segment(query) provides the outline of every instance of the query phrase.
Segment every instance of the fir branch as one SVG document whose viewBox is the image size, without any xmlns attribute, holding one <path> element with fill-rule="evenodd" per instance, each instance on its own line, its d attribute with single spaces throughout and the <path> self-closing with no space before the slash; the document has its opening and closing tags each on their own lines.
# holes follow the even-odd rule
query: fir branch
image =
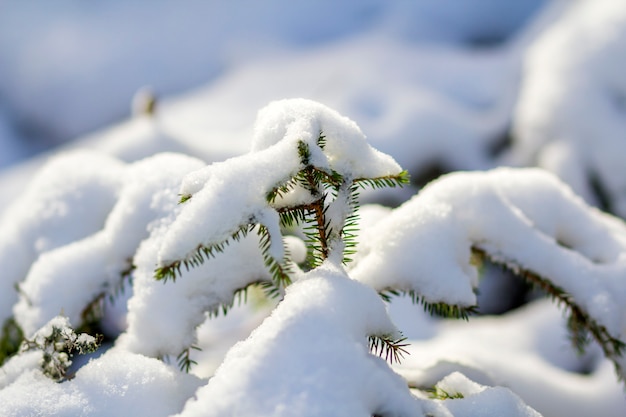
<svg viewBox="0 0 626 417">
<path fill-rule="evenodd" d="M 453 305 L 442 302 L 436 303 L 427 302 L 424 297 L 415 296 L 410 293 L 410 295 L 414 304 L 419 303 L 423 305 L 424 311 L 428 312 L 430 315 L 434 315 L 445 318 L 468 320 L 470 316 L 475 314 L 479 311 L 477 306 L 465 306 Z"/>
<path fill-rule="evenodd" d="M 399 174 L 395 175 L 391 175 L 374 178 L 358 178 L 353 181 L 361 188 L 365 188 L 367 186 L 374 189 L 402 187 L 410 183 L 410 176 L 407 170 L 402 170 Z"/>
<path fill-rule="evenodd" d="M 407 339 L 401 335 L 399 339 L 387 334 L 384 335 L 373 335 L 369 336 L 369 349 L 371 353 L 385 359 L 392 364 L 395 362 L 399 363 L 404 356 L 404 354 L 408 354 L 408 351 L 403 348 L 409 345 L 406 343 L 402 343 Z"/>
<path fill-rule="evenodd" d="M 406 291 L 401 291 L 396 289 L 390 288 L 385 288 L 385 289 L 378 291 L 379 296 L 383 299 L 383 301 L 388 303 L 391 302 L 394 297 L 397 297 L 402 296 L 406 294 Z M 410 298 L 413 300 L 413 297 Z"/>
<path fill-rule="evenodd" d="M 197 365 L 197 361 L 191 359 L 191 350 L 201 351 L 201 348 L 195 345 L 191 345 L 191 346 L 181 352 L 177 357 L 177 363 L 181 371 L 188 373 L 193 365 Z"/>
<path fill-rule="evenodd" d="M 271 205 L 275 204 L 277 198 L 283 198 L 287 194 L 297 188 L 300 184 L 296 177 L 294 177 L 283 183 L 275 187 L 266 194 L 266 199 L 267 203 Z"/>
<path fill-rule="evenodd" d="M 88 331 L 91 329 L 101 320 L 104 315 L 104 300 L 107 295 L 107 291 L 102 291 L 87 304 L 83 309 L 80 316 L 81 318 L 81 323 L 79 327 L 79 331 Z"/>
<path fill-rule="evenodd" d="M 318 170 L 311 166 L 306 166 L 298 175 L 299 180 L 304 188 L 306 188 L 315 201 L 298 209 L 303 210 L 302 219 L 306 225 L 303 229 L 306 239 L 305 243 L 308 249 L 307 262 L 311 268 L 318 266 L 328 257 L 329 245 L 328 236 L 330 232 L 326 214 L 328 207 L 325 203 L 328 195 L 323 191 L 324 187 L 321 182 L 326 178 L 326 174 Z"/>
<path fill-rule="evenodd" d="M 579 352 L 583 352 L 591 337 L 600 345 L 605 356 L 613 362 L 617 377 L 626 384 L 626 370 L 622 368 L 619 360 L 626 350 L 626 343 L 610 334 L 606 327 L 600 324 L 581 307 L 577 304 L 575 299 L 567 292 L 547 279 L 532 271 L 521 267 L 510 260 L 506 261 L 495 259 L 486 251 L 476 246 L 471 249 L 481 256 L 489 256 L 492 262 L 500 264 L 535 287 L 540 289 L 561 307 L 565 309 L 569 315 L 567 323 L 571 341 L 573 345 Z"/>
<path fill-rule="evenodd" d="M 41 370 L 47 376 L 59 382 L 63 381 L 66 377 L 67 371 L 69 367 L 72 363 L 71 359 L 75 352 L 81 354 L 89 353 L 95 351 L 100 345 L 102 339 L 101 335 L 93 337 L 85 333 L 79 335 L 71 327 L 52 325 L 50 334 L 44 334 L 36 333 L 33 339 L 26 339 L 21 343 L 21 351 L 41 350 L 42 354 Z"/>
<path fill-rule="evenodd" d="M 292 207 L 288 207 L 282 208 L 278 210 L 280 224 L 282 227 L 291 228 L 302 223 L 306 222 L 306 218 L 309 211 L 311 210 L 310 205 L 301 205 L 303 206 Z"/>
<path fill-rule="evenodd" d="M 277 199 L 283 197 L 290 192 L 294 191 L 295 189 L 300 188 L 308 190 L 309 184 L 306 178 L 305 168 L 308 167 L 311 169 L 315 169 L 310 166 L 304 166 L 304 168 L 289 178 L 279 183 L 269 191 L 266 195 L 266 200 L 269 205 L 274 205 Z"/>
<path fill-rule="evenodd" d="M 413 304 L 421 304 L 426 312 L 427 312 L 431 315 L 448 318 L 468 320 L 470 316 L 476 314 L 478 311 L 478 306 L 465 306 L 450 304 L 443 302 L 431 302 L 414 290 L 402 290 L 390 288 L 387 288 L 379 291 L 379 294 L 384 301 L 389 302 L 395 297 L 406 295 L 410 297 Z"/>
<path fill-rule="evenodd" d="M 359 222 L 360 218 L 358 213 L 359 203 L 359 194 L 358 187 L 354 182 L 350 182 L 348 202 L 350 208 L 350 212 L 346 218 L 344 224 L 344 226 L 341 231 L 341 236 L 345 244 L 344 249 L 343 263 L 346 264 L 352 261 L 351 256 L 356 253 L 357 240 L 356 240 L 359 230 Z"/>
<path fill-rule="evenodd" d="M 266 226 L 260 224 L 257 232 L 260 238 L 260 246 L 265 265 L 269 271 L 275 284 L 280 287 L 285 287 L 291 284 L 291 278 L 292 272 L 290 262 L 287 255 L 284 260 L 276 260 L 270 253 L 271 237 L 269 232 Z"/>
<path fill-rule="evenodd" d="M 277 299 L 283 295 L 283 287 L 277 286 L 274 282 L 266 281 L 261 281 L 257 284 L 263 291 L 267 298 L 272 299 Z"/>
<path fill-rule="evenodd" d="M 310 153 L 309 145 L 305 142 L 301 140 L 299 141 L 298 142 L 298 154 L 302 165 L 305 166 L 309 166 L 310 164 L 311 152 Z"/>
<path fill-rule="evenodd" d="M 183 260 L 178 260 L 166 265 L 156 268 L 154 275 L 155 279 L 161 281 L 166 282 L 170 279 L 175 282 L 176 278 L 180 276 L 182 267 L 187 271 L 202 264 L 207 260 L 214 257 L 218 254 L 223 252 L 230 243 L 230 239 L 238 241 L 245 237 L 254 228 L 254 224 L 246 224 L 239 227 L 236 231 L 231 234 L 230 238 L 220 242 L 207 245 L 200 244 L 193 253 Z"/>
</svg>

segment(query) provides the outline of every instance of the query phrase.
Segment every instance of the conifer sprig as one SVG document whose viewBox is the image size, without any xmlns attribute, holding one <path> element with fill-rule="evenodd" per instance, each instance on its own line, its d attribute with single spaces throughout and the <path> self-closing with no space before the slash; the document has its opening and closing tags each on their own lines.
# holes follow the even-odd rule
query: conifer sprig
<svg viewBox="0 0 626 417">
<path fill-rule="evenodd" d="M 124 293 L 125 289 L 128 285 L 132 286 L 132 273 L 136 267 L 132 264 L 132 260 L 128 259 L 126 268 L 120 272 L 120 276 L 118 281 L 112 288 L 107 284 L 102 287 L 102 291 L 95 296 L 83 309 L 80 315 L 81 319 L 81 323 L 77 328 L 79 331 L 88 332 L 97 325 L 104 315 L 105 304 L 105 300 L 108 296 L 108 301 L 112 304 L 118 296 Z"/>
<path fill-rule="evenodd" d="M 478 306 L 463 306 L 444 303 L 446 302 L 429 302 L 424 296 L 413 290 L 401 290 L 388 288 L 378 292 L 379 294 L 384 301 L 389 302 L 395 297 L 405 295 L 409 296 L 413 304 L 418 304 L 422 305 L 425 311 L 432 315 L 447 318 L 468 320 L 470 316 L 478 313 Z"/>
<path fill-rule="evenodd" d="M 358 178 L 354 179 L 355 184 L 362 188 L 368 187 L 373 189 L 388 188 L 402 187 L 410 183 L 410 176 L 407 170 L 402 170 L 399 174 L 380 177 L 374 178 Z"/>
<path fill-rule="evenodd" d="M 501 265 L 522 278 L 533 286 L 542 290 L 560 307 L 565 309 L 568 314 L 567 324 L 572 344 L 579 352 L 583 352 L 592 337 L 600 345 L 605 356 L 613 362 L 617 377 L 626 384 L 626 371 L 620 363 L 620 359 L 626 351 L 626 343 L 610 334 L 606 327 L 600 324 L 583 309 L 577 303 L 573 296 L 549 280 L 530 270 L 523 268 L 512 261 L 505 261 L 491 257 L 489 253 L 478 247 L 471 248 L 476 255 L 482 257 L 490 257 L 491 261 Z"/>
<path fill-rule="evenodd" d="M 220 242 L 207 245 L 199 244 L 193 254 L 182 260 L 178 260 L 163 266 L 157 268 L 154 275 L 157 280 L 165 282 L 169 280 L 175 281 L 180 274 L 183 267 L 187 270 L 200 265 L 210 258 L 214 258 L 217 254 L 222 253 L 232 240 L 238 241 L 247 236 L 254 228 L 254 224 L 246 224 L 239 227 L 236 231 L 231 234 L 230 238 Z"/>
<path fill-rule="evenodd" d="M 22 342 L 21 351 L 41 350 L 42 354 L 41 368 L 43 373 L 47 376 L 57 381 L 61 381 L 65 379 L 69 367 L 72 363 L 71 358 L 75 352 L 81 354 L 92 352 L 98 348 L 101 342 L 102 336 L 94 337 L 83 333 L 79 335 L 71 328 L 67 326 L 59 326 L 52 324 L 49 334 L 36 333 L 33 339 L 26 339 Z"/>
<path fill-rule="evenodd" d="M 306 191 L 309 195 L 309 202 L 289 207 L 279 207 L 275 209 L 279 212 L 281 225 L 289 227 L 300 224 L 304 225 L 303 229 L 308 250 L 307 263 L 309 268 L 314 268 L 318 266 L 327 258 L 334 239 L 339 239 L 343 241 L 343 260 L 345 264 L 351 261 L 351 255 L 355 254 L 356 239 L 358 228 L 359 189 L 369 187 L 373 188 L 396 187 L 401 187 L 409 183 L 409 176 L 407 171 L 403 171 L 398 174 L 374 178 L 366 178 L 350 179 L 333 170 L 321 169 L 311 164 L 311 149 L 305 141 L 298 141 L 298 154 L 302 169 L 291 178 L 273 188 L 266 196 L 267 203 L 274 206 L 278 199 L 298 188 Z M 344 199 L 349 208 L 348 213 L 345 219 L 327 219 L 327 211 L 332 203 L 339 198 Z M 317 145 L 324 150 L 328 138 L 320 131 L 317 141 Z"/>
<path fill-rule="evenodd" d="M 191 359 L 191 350 L 202 351 L 197 345 L 192 345 L 186 349 L 181 352 L 177 357 L 177 363 L 180 370 L 188 374 L 193 365 L 197 365 L 197 361 Z"/>
<path fill-rule="evenodd" d="M 405 348 L 409 343 L 402 343 L 407 339 L 402 336 L 398 338 L 386 334 L 384 335 L 373 335 L 369 336 L 369 348 L 370 352 L 384 359 L 393 365 L 394 361 L 398 364 L 404 356 L 404 355 L 409 353 Z"/>
<path fill-rule="evenodd" d="M 333 250 L 340 251 L 344 262 L 348 262 L 355 251 L 358 224 L 359 190 L 366 187 L 377 188 L 402 186 L 409 182 L 407 172 L 376 178 L 359 178 L 355 180 L 348 175 L 343 175 L 325 166 L 319 167 L 315 165 L 311 146 L 318 146 L 315 152 L 324 151 L 327 144 L 327 137 L 321 131 L 314 145 L 301 140 L 297 144 L 297 152 L 300 164 L 299 170 L 267 191 L 265 195 L 266 208 L 272 208 L 278 215 L 279 223 L 282 228 L 300 227 L 305 236 L 308 268 L 313 269 L 322 264 L 331 254 Z M 157 268 L 155 272 L 155 278 L 162 281 L 175 280 L 181 273 L 182 268 L 189 270 L 222 253 L 231 240 L 239 240 L 255 229 L 259 237 L 259 246 L 265 265 L 271 276 L 271 281 L 256 282 L 235 291 L 231 302 L 219 305 L 209 311 L 209 316 L 215 316 L 220 313 L 227 314 L 236 299 L 245 301 L 247 292 L 250 285 L 260 285 L 269 297 L 282 295 L 282 289 L 291 284 L 292 264 L 287 249 L 283 247 L 284 259 L 276 259 L 272 250 L 276 236 L 271 236 L 267 227 L 251 219 L 250 223 L 240 226 L 228 240 L 198 245 L 195 251 L 188 257 Z M 394 338 L 388 335 L 369 337 L 370 350 L 392 362 L 398 362 L 406 351 L 403 338 Z M 177 357 L 180 368 L 187 372 L 193 364 L 190 356 L 191 346 Z M 180 195 L 181 204 L 189 200 L 192 195 Z"/>
<path fill-rule="evenodd" d="M 279 260 L 276 259 L 270 254 L 271 238 L 269 231 L 264 225 L 259 225 L 257 230 L 260 238 L 260 246 L 265 265 L 269 271 L 275 284 L 281 287 L 285 287 L 291 284 L 291 276 L 293 273 L 291 263 L 289 259 L 289 254 L 287 248 L 283 248 L 285 255 L 283 259 Z"/>
</svg>

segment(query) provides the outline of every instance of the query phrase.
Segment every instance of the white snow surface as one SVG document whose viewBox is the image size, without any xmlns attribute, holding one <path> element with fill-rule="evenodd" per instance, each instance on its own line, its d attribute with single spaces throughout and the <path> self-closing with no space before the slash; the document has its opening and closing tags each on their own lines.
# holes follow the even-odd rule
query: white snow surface
<svg viewBox="0 0 626 417">
<path fill-rule="evenodd" d="M 622 221 L 588 206 L 557 178 L 543 170 L 531 168 L 525 169 L 500 168 L 490 171 L 449 174 L 428 185 L 417 195 L 361 235 L 362 240 L 351 273 L 354 278 L 378 289 L 399 288 L 414 290 L 428 301 L 468 306 L 476 305 L 476 298 L 473 290 L 477 285 L 478 271 L 471 263 L 471 248 L 476 247 L 485 251 L 497 261 L 533 272 L 548 279 L 571 295 L 583 308 L 615 337 L 622 339 L 626 334 L 626 313 L 623 302 L 626 296 L 626 227 Z"/>
<path fill-rule="evenodd" d="M 373 178 L 396 175 L 402 170 L 393 158 L 371 147 L 355 122 L 318 102 L 302 99 L 286 99 L 271 103 L 260 111 L 257 118 L 251 152 L 256 153 L 282 141 L 286 142 L 292 147 L 299 141 L 306 142 L 312 154 L 311 164 L 322 169 L 331 169 L 348 178 Z M 315 143 L 320 135 L 324 136 L 325 144 L 322 150 Z"/>
<path fill-rule="evenodd" d="M 12 286 L 23 281 L 26 277 L 31 266 L 41 254 L 60 247 L 90 235 L 102 228 L 110 211 L 114 205 L 122 184 L 120 175 L 123 170 L 123 164 L 114 158 L 105 155 L 83 151 L 78 151 L 54 157 L 38 172 L 36 176 L 20 194 L 14 197 L 13 202 L 2 214 L 0 218 L 0 268 L 4 277 L 0 281 L 0 323 L 11 316 L 11 309 L 18 297 Z M 52 316 L 56 316 L 60 311 L 56 311 Z"/>
<path fill-rule="evenodd" d="M 500 417 L 505 409 L 508 416 L 541 417 L 539 413 L 525 404 L 515 395 L 505 388 L 501 387 L 490 388 L 477 384 L 458 372 L 453 372 L 437 383 L 437 387 L 452 396 L 459 395 L 463 397 L 449 400 L 442 404 L 431 404 L 428 410 L 432 415 L 440 416 L 469 417 Z M 447 411 L 439 409 L 435 405 L 444 405 Z"/>
<path fill-rule="evenodd" d="M 367 349 L 367 335 L 395 335 L 397 331 L 386 314 L 385 306 L 374 291 L 350 279 L 340 267 L 327 263 L 287 288 L 285 298 L 265 321 L 252 334 L 247 340 L 234 346 L 207 385 L 199 390 L 194 398 L 187 403 L 180 417 L 205 416 L 370 416 L 374 414 L 421 416 L 421 403 L 411 396 L 403 380 L 391 371 L 382 359 L 372 356 Z"/>
<path fill-rule="evenodd" d="M 185 400 L 190 397 L 201 383 L 199 379 L 191 375 L 184 374 L 156 359 L 118 350 L 110 350 L 98 358 L 92 360 L 78 371 L 73 379 L 60 384 L 49 379 L 35 369 L 25 371 L 9 385 L 0 390 L 0 414 L 4 416 L 32 416 L 36 415 L 73 417 L 138 416 L 169 416 L 181 410 Z"/>
<path fill-rule="evenodd" d="M 203 166 L 203 161 L 180 154 L 159 154 L 125 166 L 117 172 L 111 172 L 110 176 L 117 176 L 120 187 L 115 205 L 111 208 L 101 229 L 91 235 L 45 252 L 33 263 L 20 287 L 20 300 L 14 307 L 14 316 L 24 332 L 29 335 L 61 311 L 74 323 L 81 323 L 81 314 L 87 305 L 101 294 L 113 295 L 125 285 L 122 278 L 123 273 L 131 267 L 133 258 L 141 241 L 148 237 L 150 223 L 169 214 L 176 205 L 178 187 L 184 175 Z M 56 204 L 70 206 L 71 200 L 60 199 Z M 106 195 L 102 195 L 102 206 L 107 207 Z M 66 291 L 69 286 L 73 291 Z M 97 200 L 91 204 L 98 205 Z"/>
<path fill-rule="evenodd" d="M 176 356 L 196 343 L 196 328 L 206 320 L 205 314 L 219 310 L 220 305 L 230 305 L 233 300 L 233 292 L 257 281 L 268 281 L 271 275 L 266 271 L 257 236 L 254 232 L 237 242 L 232 242 L 217 258 L 206 260 L 203 264 L 188 271 L 183 268 L 180 276 L 176 281 L 160 282 L 154 279 L 158 249 L 164 233 L 169 227 L 169 223 L 165 221 L 162 227 L 154 230 L 152 236 L 142 243 L 135 258 L 137 268 L 134 274 L 134 294 L 128 303 L 128 331 L 117 340 L 119 345 L 131 351 L 154 357 L 169 355 Z"/>
<path fill-rule="evenodd" d="M 562 312 L 551 301 L 543 299 L 530 303 L 519 309 L 502 316 L 473 317 L 468 322 L 458 321 L 441 323 L 436 329 L 436 335 L 421 340 L 413 339 L 407 349 L 410 354 L 399 364 L 394 365 L 394 370 L 404 377 L 411 385 L 419 387 L 430 387 L 453 372 L 459 372 L 477 383 L 487 386 L 505 386 L 518 395 L 524 402 L 540 412 L 545 417 L 559 417 L 565 415 L 575 417 L 584 417 L 597 414 L 613 417 L 623 416 L 626 412 L 626 400 L 623 394 L 623 387 L 616 379 L 612 364 L 603 358 L 599 347 L 593 344 L 584 355 L 580 355 L 571 348 Z"/>
</svg>

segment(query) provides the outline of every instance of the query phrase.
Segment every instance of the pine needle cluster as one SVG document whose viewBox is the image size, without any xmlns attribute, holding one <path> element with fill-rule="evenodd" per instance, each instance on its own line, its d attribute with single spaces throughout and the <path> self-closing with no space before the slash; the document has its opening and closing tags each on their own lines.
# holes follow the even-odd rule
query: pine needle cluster
<svg viewBox="0 0 626 417">
<path fill-rule="evenodd" d="M 467 306 L 448 304 L 444 302 L 430 302 L 416 290 L 400 290 L 392 288 L 389 288 L 379 291 L 379 294 L 384 301 L 389 302 L 395 297 L 402 296 L 409 296 L 413 304 L 419 304 L 423 306 L 424 310 L 433 316 L 438 316 L 444 318 L 459 319 L 468 320 L 470 316 L 474 315 L 478 313 L 478 306 L 475 305 Z"/>
<path fill-rule="evenodd" d="M 398 337 L 394 337 L 391 335 L 372 335 L 368 337 L 369 343 L 369 348 L 370 352 L 382 358 L 391 363 L 399 363 L 404 356 L 404 355 L 409 353 L 405 348 L 409 343 L 403 343 L 407 338 L 403 336 Z"/>
<path fill-rule="evenodd" d="M 59 382 L 66 379 L 68 369 L 72 363 L 71 359 L 75 353 L 83 354 L 95 351 L 99 346 L 100 342 L 100 338 L 91 336 L 85 333 L 77 334 L 70 326 L 61 326 L 53 324 L 48 334 L 43 334 L 39 332 L 31 339 L 25 339 L 22 344 L 20 349 L 24 352 L 38 350 L 42 352 L 41 369 L 45 375 Z"/>
<path fill-rule="evenodd" d="M 321 131 L 314 145 L 299 140 L 296 151 L 300 162 L 300 169 L 288 178 L 265 191 L 265 209 L 270 208 L 277 213 L 282 233 L 296 230 L 301 233 L 307 249 L 306 259 L 301 268 L 308 270 L 318 267 L 335 251 L 340 251 L 344 263 L 349 262 L 354 252 L 358 230 L 359 191 L 364 188 L 374 188 L 401 187 L 410 182 L 407 170 L 397 174 L 375 178 L 354 178 L 348 173 L 342 174 L 327 167 L 315 166 L 310 146 L 318 146 L 317 151 L 324 151 L 328 139 Z M 259 281 L 252 284 L 261 286 L 268 296 L 275 297 L 281 295 L 282 289 L 291 284 L 295 266 L 292 262 L 288 249 L 284 248 L 284 259 L 276 259 L 271 252 L 272 240 L 283 236 L 271 236 L 266 225 L 254 218 L 250 218 L 248 223 L 240 225 L 228 239 L 216 242 L 198 244 L 192 255 L 156 268 L 154 275 L 156 279 L 165 282 L 175 280 L 183 273 L 221 255 L 230 244 L 248 236 L 254 230 L 258 236 L 259 246 L 266 268 L 272 277 L 271 281 Z M 398 361 L 404 351 L 402 341 L 373 335 L 370 339 L 371 350 L 391 361 Z M 228 312 L 237 294 L 246 294 L 248 286 L 235 292 L 232 302 L 223 304 L 208 312 L 210 316 Z M 181 369 L 188 371 L 193 363 L 189 357 L 190 348 L 183 351 L 177 358 Z M 296 203 L 285 203 L 287 194 L 297 194 Z M 180 195 L 181 205 L 190 200 L 193 195 Z"/>
</svg>

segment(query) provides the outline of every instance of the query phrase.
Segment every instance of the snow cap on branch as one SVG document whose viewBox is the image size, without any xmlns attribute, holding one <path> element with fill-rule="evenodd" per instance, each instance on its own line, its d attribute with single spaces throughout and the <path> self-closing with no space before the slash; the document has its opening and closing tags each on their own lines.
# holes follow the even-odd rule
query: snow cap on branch
<svg viewBox="0 0 626 417">
<path fill-rule="evenodd" d="M 183 181 L 180 192 L 184 199 L 189 198 L 163 240 L 159 255 L 158 266 L 166 266 L 193 255 L 199 244 L 207 246 L 225 241 L 243 225 L 260 223 L 267 227 L 270 233 L 276 229 L 278 218 L 272 213 L 267 201 L 268 193 L 291 179 L 308 164 L 331 175 L 335 173 L 348 178 L 374 178 L 400 174 L 403 170 L 391 157 L 372 148 L 354 122 L 323 105 L 309 100 L 293 99 L 274 102 L 260 111 L 256 123 L 254 144 L 250 153 L 208 166 L 190 174 Z M 282 241 L 273 238 L 270 249 L 276 259 L 281 259 Z"/>
<path fill-rule="evenodd" d="M 377 289 L 396 288 L 415 291 L 428 302 L 472 306 L 477 301 L 473 289 L 477 284 L 477 270 L 471 261 L 472 249 L 479 249 L 495 260 L 515 269 L 529 271 L 551 282 L 569 296 L 614 337 L 623 339 L 626 334 L 626 312 L 623 301 L 626 296 L 626 228 L 623 222 L 588 206 L 557 178 L 543 170 L 501 168 L 493 171 L 450 174 L 432 183 L 416 196 L 361 235 L 361 243 L 351 274 L 356 279 Z"/>
<path fill-rule="evenodd" d="M 411 395 L 404 381 L 393 372 L 384 361 L 368 352 L 367 337 L 374 334 L 394 334 L 398 332 L 386 313 L 384 304 L 374 291 L 350 279 L 340 266 L 327 262 L 287 288 L 285 298 L 265 321 L 247 339 L 233 347 L 208 385 L 197 391 L 195 399 L 188 402 L 180 417 L 209 416 L 316 416 L 339 415 L 344 416 L 389 415 L 421 416 L 421 403 Z"/>
</svg>

